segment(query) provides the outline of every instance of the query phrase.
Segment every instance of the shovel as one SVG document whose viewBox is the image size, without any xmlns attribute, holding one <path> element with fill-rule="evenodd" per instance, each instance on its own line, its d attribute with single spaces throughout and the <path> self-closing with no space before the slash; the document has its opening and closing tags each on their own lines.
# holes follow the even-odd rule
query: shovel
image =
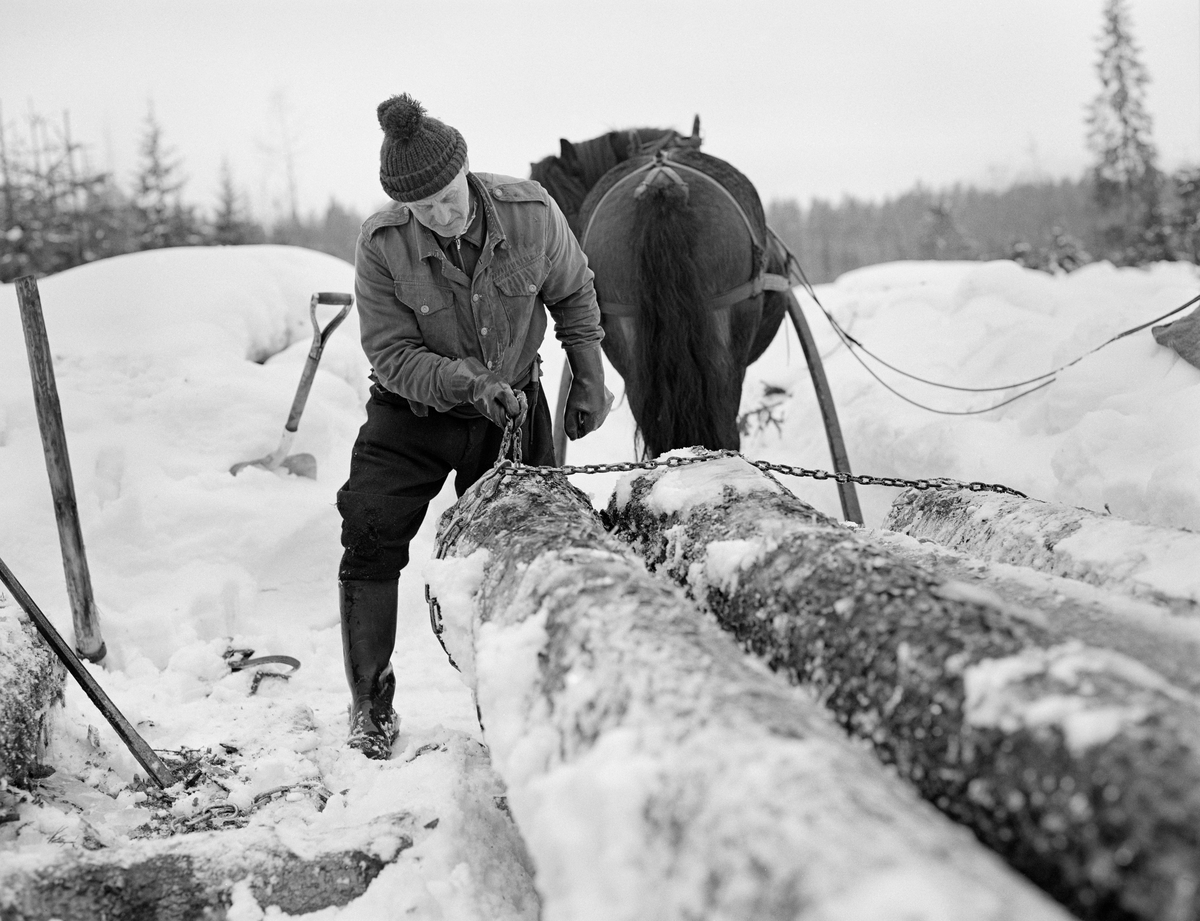
<svg viewBox="0 0 1200 921">
<path fill-rule="evenodd" d="M 313 340 L 285 426 L 281 440 L 277 448 L 270 454 L 261 458 L 237 463 L 230 468 L 230 473 L 235 476 L 246 466 L 258 466 L 270 471 L 282 466 L 294 475 L 316 479 L 316 459 L 309 453 L 288 455 L 317 369 L 322 352 L 329 337 L 347 316 L 354 299 L 349 293 L 320 292 L 313 295 L 310 304 L 310 315 L 314 332 Z M 322 330 L 315 312 L 318 305 L 342 305 L 341 309 Z"/>
</svg>

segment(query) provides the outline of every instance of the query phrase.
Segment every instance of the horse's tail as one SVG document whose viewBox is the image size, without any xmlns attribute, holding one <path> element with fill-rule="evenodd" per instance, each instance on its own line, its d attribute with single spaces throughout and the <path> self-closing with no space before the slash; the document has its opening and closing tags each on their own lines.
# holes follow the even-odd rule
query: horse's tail
<svg viewBox="0 0 1200 921">
<path fill-rule="evenodd" d="M 702 224 L 696 208 L 688 204 L 687 187 L 676 181 L 644 185 L 636 206 L 638 235 L 634 242 L 638 323 L 632 370 L 637 385 L 626 388 L 647 456 L 654 456 L 672 448 L 699 445 L 711 449 L 738 448 L 738 433 L 729 420 L 736 417 L 738 395 L 728 347 L 722 340 L 700 284 L 701 274 L 696 252 Z"/>
</svg>

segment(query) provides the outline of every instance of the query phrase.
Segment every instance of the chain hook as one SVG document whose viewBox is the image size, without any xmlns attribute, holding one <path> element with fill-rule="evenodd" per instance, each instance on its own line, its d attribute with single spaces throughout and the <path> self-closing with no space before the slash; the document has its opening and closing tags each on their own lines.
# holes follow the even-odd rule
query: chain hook
<svg viewBox="0 0 1200 921">
<path fill-rule="evenodd" d="M 511 458 L 512 463 L 516 466 L 522 466 L 522 427 L 515 418 L 509 417 L 505 425 L 500 448 L 495 466 L 499 466 Z"/>
</svg>

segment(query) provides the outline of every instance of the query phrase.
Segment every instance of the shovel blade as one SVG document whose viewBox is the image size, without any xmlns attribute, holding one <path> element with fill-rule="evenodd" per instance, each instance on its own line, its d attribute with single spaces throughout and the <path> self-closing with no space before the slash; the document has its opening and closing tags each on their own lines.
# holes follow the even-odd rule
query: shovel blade
<svg viewBox="0 0 1200 921">
<path fill-rule="evenodd" d="M 312 479 L 317 479 L 315 458 L 311 454 L 303 453 L 287 456 L 279 462 L 270 456 L 251 461 L 240 462 L 230 467 L 230 473 L 235 476 L 242 470 L 248 467 L 260 467 L 269 471 L 281 468 L 285 469 L 291 474 Z"/>
<path fill-rule="evenodd" d="M 281 465 L 294 475 L 313 479 L 317 479 L 317 467 L 315 458 L 312 454 L 302 453 L 285 457 Z"/>
<path fill-rule="evenodd" d="M 281 460 L 276 460 L 274 456 L 261 457 L 256 460 L 244 460 L 240 463 L 230 466 L 229 473 L 237 476 L 249 466 L 259 466 L 265 470 L 277 470 L 282 468 L 294 476 L 305 476 L 315 481 L 317 477 L 317 458 L 310 455 L 289 455 Z"/>
</svg>

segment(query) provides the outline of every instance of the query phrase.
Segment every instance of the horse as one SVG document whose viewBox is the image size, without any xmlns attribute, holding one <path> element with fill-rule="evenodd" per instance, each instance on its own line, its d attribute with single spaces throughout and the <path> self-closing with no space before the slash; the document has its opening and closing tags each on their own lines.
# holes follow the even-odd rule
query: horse
<svg viewBox="0 0 1200 921">
<path fill-rule="evenodd" d="M 560 153 L 531 165 L 531 177 L 541 183 L 560 206 L 590 261 L 601 312 L 605 353 L 625 383 L 643 457 L 654 457 L 673 449 L 698 445 L 713 450 L 740 448 L 738 412 L 746 368 L 763 353 L 777 332 L 792 297 L 786 273 L 787 248 L 768 230 L 758 193 L 747 178 L 726 161 L 701 153 L 698 116 L 688 137 L 669 129 L 644 128 L 610 132 L 585 142 L 560 141 Z M 556 438 L 561 464 L 566 441 Z"/>
</svg>

